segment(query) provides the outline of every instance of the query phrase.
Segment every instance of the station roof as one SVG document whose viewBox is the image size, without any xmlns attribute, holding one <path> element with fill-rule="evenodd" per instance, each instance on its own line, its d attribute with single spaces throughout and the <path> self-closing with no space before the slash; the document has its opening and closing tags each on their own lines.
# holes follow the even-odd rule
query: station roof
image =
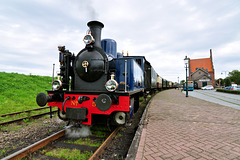
<svg viewBox="0 0 240 160">
<path fill-rule="evenodd" d="M 210 58 L 203 58 L 201 59 L 190 59 L 190 66 L 191 72 L 197 71 L 195 70 L 198 68 L 200 68 L 206 70 L 207 68 L 208 72 L 212 72 L 213 71 L 213 67 L 212 62 Z"/>
</svg>

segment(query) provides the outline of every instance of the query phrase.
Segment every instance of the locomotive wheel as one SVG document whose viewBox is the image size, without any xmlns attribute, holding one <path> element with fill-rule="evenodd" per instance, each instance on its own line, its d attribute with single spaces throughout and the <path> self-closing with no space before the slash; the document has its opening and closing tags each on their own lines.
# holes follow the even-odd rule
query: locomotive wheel
<svg viewBox="0 0 240 160">
<path fill-rule="evenodd" d="M 58 107 L 58 116 L 61 120 L 66 121 L 67 121 L 66 115 L 67 114 L 62 112 L 64 111 L 61 111 Z"/>
<path fill-rule="evenodd" d="M 115 112 L 114 119 L 117 125 L 122 125 L 126 123 L 126 118 L 127 118 L 125 113 L 123 112 L 117 112 L 116 114 Z"/>
</svg>

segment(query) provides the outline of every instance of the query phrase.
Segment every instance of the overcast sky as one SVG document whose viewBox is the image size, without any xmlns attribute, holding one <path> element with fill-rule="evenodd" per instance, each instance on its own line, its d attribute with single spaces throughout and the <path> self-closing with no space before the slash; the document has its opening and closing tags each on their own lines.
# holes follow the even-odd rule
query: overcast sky
<svg viewBox="0 0 240 160">
<path fill-rule="evenodd" d="M 233 70 L 240 70 L 240 0 L 167 0 L 98 0 L 0 0 L 0 71 L 39 75 L 52 76 L 52 64 L 56 63 L 56 70 L 59 70 L 57 45 L 65 45 L 67 49 L 76 54 L 84 47 L 83 38 L 88 28 L 87 22 L 93 20 L 101 21 L 105 25 L 102 31 L 102 38 L 111 38 L 117 41 L 119 52 L 125 51 L 134 56 L 138 55 L 145 56 L 161 77 L 176 82 L 185 78 L 184 58 L 186 55 L 192 59 L 203 58 L 210 58 L 210 48 L 213 53 L 213 61 L 215 72 L 215 78 L 225 78 L 225 74 Z"/>
</svg>

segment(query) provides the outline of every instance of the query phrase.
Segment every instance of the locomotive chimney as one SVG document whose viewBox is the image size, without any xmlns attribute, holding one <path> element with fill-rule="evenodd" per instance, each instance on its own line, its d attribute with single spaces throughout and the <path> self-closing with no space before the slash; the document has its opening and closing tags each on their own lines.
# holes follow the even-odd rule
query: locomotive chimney
<svg viewBox="0 0 240 160">
<path fill-rule="evenodd" d="M 98 21 L 91 21 L 87 23 L 87 24 L 91 31 L 91 35 L 94 37 L 95 41 L 94 46 L 100 48 L 101 48 L 101 31 L 104 26 L 103 23 L 102 23 Z"/>
</svg>

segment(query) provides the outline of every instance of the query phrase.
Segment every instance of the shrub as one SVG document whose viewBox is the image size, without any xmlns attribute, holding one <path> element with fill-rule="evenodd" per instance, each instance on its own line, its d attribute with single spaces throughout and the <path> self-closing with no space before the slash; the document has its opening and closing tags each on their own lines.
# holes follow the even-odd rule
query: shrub
<svg viewBox="0 0 240 160">
<path fill-rule="evenodd" d="M 235 94 L 240 94 L 240 90 L 233 90 L 221 89 L 217 89 L 218 92 L 221 92 Z"/>
</svg>

